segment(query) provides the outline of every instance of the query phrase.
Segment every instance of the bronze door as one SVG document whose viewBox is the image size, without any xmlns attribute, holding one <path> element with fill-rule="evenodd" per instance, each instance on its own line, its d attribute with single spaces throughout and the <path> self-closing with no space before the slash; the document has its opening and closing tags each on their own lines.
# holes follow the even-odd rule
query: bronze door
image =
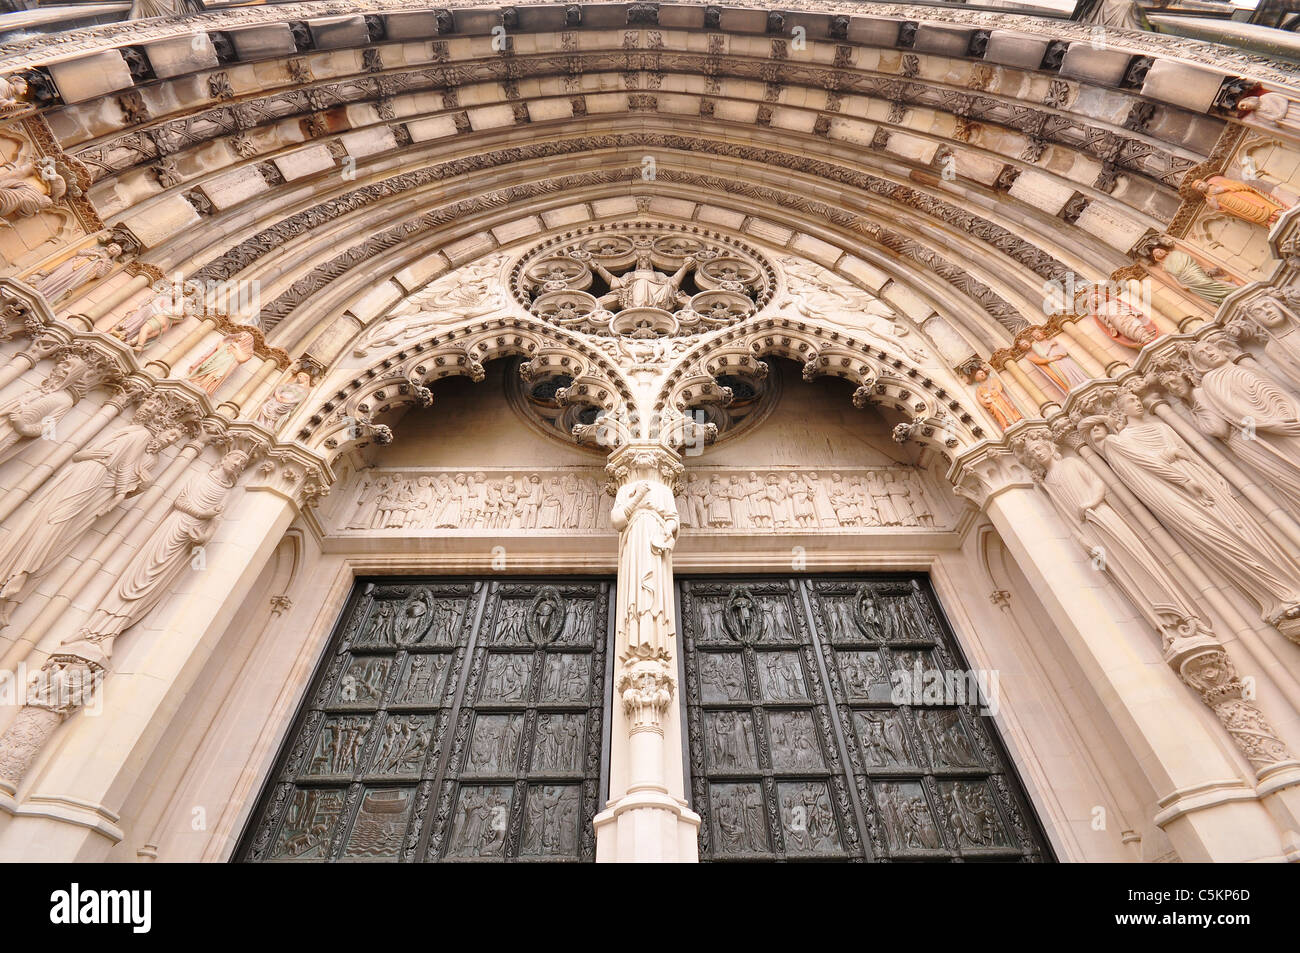
<svg viewBox="0 0 1300 953">
<path fill-rule="evenodd" d="M 593 580 L 523 580 L 501 581 L 391 579 L 358 582 L 236 856 L 245 861 L 592 861 L 595 853 L 592 823 L 601 794 L 605 725 L 606 650 L 613 582 Z"/>
<path fill-rule="evenodd" d="M 690 578 L 679 582 L 692 805 L 701 816 L 700 851 L 702 860 L 1014 860 L 1051 860 L 1051 852 L 988 717 L 984 717 L 964 663 L 924 576 Z"/>
</svg>

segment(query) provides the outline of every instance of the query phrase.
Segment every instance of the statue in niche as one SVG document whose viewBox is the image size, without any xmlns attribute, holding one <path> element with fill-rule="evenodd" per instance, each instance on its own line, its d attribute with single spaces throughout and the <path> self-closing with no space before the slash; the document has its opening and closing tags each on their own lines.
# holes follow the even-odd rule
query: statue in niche
<svg viewBox="0 0 1300 953">
<path fill-rule="evenodd" d="M 989 411 L 1001 428 L 1005 430 L 1013 423 L 1023 418 L 1006 393 L 1004 385 L 988 364 L 976 368 L 972 375 L 975 385 L 976 400 Z"/>
<path fill-rule="evenodd" d="M 85 248 L 47 271 L 36 272 L 31 281 L 36 291 L 46 299 L 47 303 L 53 306 L 74 290 L 89 282 L 106 276 L 112 269 L 117 258 L 122 254 L 123 248 L 118 242 Z"/>
<path fill-rule="evenodd" d="M 237 368 L 249 360 L 255 352 L 255 339 L 250 331 L 240 331 L 226 336 L 216 343 L 190 366 L 185 380 L 212 396 Z"/>
<path fill-rule="evenodd" d="M 91 447 L 77 452 L 24 507 L 10 534 L 0 546 L 0 624 L 6 624 L 28 579 L 42 574 L 67 555 L 98 518 L 114 508 L 148 480 L 155 456 L 184 433 L 178 426 L 155 433 L 137 421 Z"/>
<path fill-rule="evenodd" d="M 1067 352 L 1056 337 L 1049 337 L 1042 328 L 1034 328 L 1029 333 L 1028 340 L 1022 343 L 1026 356 L 1065 396 L 1075 386 L 1085 383 L 1091 379 Z"/>
<path fill-rule="evenodd" d="M 1300 105 L 1281 93 L 1268 90 L 1262 87 L 1256 87 L 1250 94 L 1239 99 L 1236 105 L 1238 117 L 1247 123 L 1277 129 L 1295 136 L 1300 136 Z"/>
<path fill-rule="evenodd" d="M 1108 417 L 1092 417 L 1080 423 L 1094 446 L 1098 447 L 1120 479 L 1157 515 L 1167 528 L 1179 535 L 1202 559 L 1256 601 L 1266 622 L 1277 624 L 1300 617 L 1300 565 L 1283 550 L 1235 497 L 1227 483 L 1188 448 L 1168 424 L 1148 416 L 1139 396 L 1124 391 L 1115 402 L 1127 421 L 1122 429 L 1112 433 Z"/>
<path fill-rule="evenodd" d="M 97 650 L 105 660 L 110 656 L 115 638 L 146 615 L 161 599 L 184 570 L 189 567 L 194 548 L 207 542 L 215 531 L 215 519 L 223 512 L 226 501 L 248 461 L 248 454 L 233 449 L 209 470 L 193 477 L 179 492 L 170 510 L 122 572 L 114 589 L 64 650 L 92 657 Z"/>
<path fill-rule="evenodd" d="M 0 170 L 0 220 L 12 227 L 13 221 L 33 216 L 52 207 L 66 196 L 68 189 L 67 179 L 57 170 L 52 158 L 46 157 L 39 163 L 29 161 L 19 164 L 7 163 Z"/>
<path fill-rule="evenodd" d="M 634 268 L 620 276 L 613 275 L 587 251 L 572 251 L 569 255 L 586 264 L 607 282 L 611 290 L 596 300 L 602 307 L 611 311 L 634 308 L 652 308 L 668 311 L 674 311 L 689 304 L 690 297 L 679 290 L 684 277 L 696 266 L 696 258 L 687 256 L 678 270 L 670 275 L 655 270 L 649 249 L 638 248 Z"/>
<path fill-rule="evenodd" d="M 1137 350 L 1161 336 L 1159 329 L 1147 316 L 1131 306 L 1122 294 L 1112 293 L 1104 287 L 1093 285 L 1081 294 L 1086 311 L 1106 335 L 1120 344 L 1131 349 Z"/>
<path fill-rule="evenodd" d="M 149 299 L 120 321 L 109 331 L 110 335 L 130 345 L 135 352 L 140 353 L 174 326 L 197 313 L 199 305 L 196 297 L 170 292 L 164 292 Z"/>
<path fill-rule="evenodd" d="M 617 626 L 624 638 L 627 652 L 639 657 L 658 657 L 675 633 L 672 609 L 672 581 L 671 558 L 679 530 L 679 522 L 672 491 L 668 486 L 656 480 L 631 480 L 618 490 L 611 514 L 613 527 L 620 532 L 620 577 L 630 581 L 630 586 L 620 586 L 617 598 Z"/>
<path fill-rule="evenodd" d="M 306 396 L 312 385 L 311 375 L 305 371 L 299 371 L 276 386 L 273 392 L 262 404 L 258 411 L 255 422 L 274 432 L 301 402 Z"/>
<path fill-rule="evenodd" d="M 1201 298 L 1216 308 L 1230 295 L 1243 286 L 1244 282 L 1227 273 L 1224 269 L 1189 250 L 1183 249 L 1170 239 L 1155 246 L 1149 254 L 1155 268 L 1167 274 L 1178 286 Z"/>
<path fill-rule="evenodd" d="M 1252 224 L 1269 227 L 1276 223 L 1281 214 L 1295 204 L 1294 198 L 1284 194 L 1279 195 L 1277 190 L 1266 192 L 1255 185 L 1218 175 L 1194 180 L 1191 186 L 1204 196 L 1206 204 L 1211 208 Z"/>
</svg>

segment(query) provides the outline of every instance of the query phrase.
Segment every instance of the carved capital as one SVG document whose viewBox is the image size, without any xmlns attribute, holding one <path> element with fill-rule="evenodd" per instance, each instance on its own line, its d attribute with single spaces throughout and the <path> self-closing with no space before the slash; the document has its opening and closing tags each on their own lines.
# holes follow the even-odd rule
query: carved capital
<svg viewBox="0 0 1300 953">
<path fill-rule="evenodd" d="M 648 479 L 663 482 L 677 492 L 685 468 L 676 452 L 658 443 L 635 442 L 626 444 L 611 454 L 605 470 L 611 480 L 606 489 L 611 493 L 631 481 Z"/>
<path fill-rule="evenodd" d="M 1030 471 L 1016 456 L 1012 451 L 1004 447 L 982 443 L 957 457 L 948 473 L 948 480 L 953 483 L 955 492 L 982 509 L 996 495 L 1009 489 L 1034 486 L 1034 482 Z"/>
<path fill-rule="evenodd" d="M 650 659 L 638 658 L 629 661 L 615 683 L 621 698 L 625 712 L 631 723 L 631 732 L 652 731 L 663 734 L 663 718 L 671 703 L 675 690 L 675 679 L 672 673 L 671 661 L 657 658 Z"/>
</svg>

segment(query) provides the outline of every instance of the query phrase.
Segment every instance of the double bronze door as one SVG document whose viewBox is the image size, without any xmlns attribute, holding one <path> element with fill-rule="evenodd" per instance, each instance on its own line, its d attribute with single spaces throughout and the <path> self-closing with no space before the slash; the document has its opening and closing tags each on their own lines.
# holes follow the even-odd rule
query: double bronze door
<svg viewBox="0 0 1300 953">
<path fill-rule="evenodd" d="M 684 579 L 678 585 L 685 663 L 685 686 L 693 808 L 701 815 L 700 853 L 703 860 L 1037 861 L 1051 859 L 1050 851 L 989 718 L 981 715 L 979 686 L 996 693 L 996 679 L 968 671 L 924 576 L 879 575 L 854 577 Z"/>
<path fill-rule="evenodd" d="M 525 580 L 497 581 L 401 579 L 358 583 L 236 856 L 245 861 L 591 861 L 595 854 L 592 820 L 598 808 L 605 737 L 606 651 L 612 580 Z"/>
</svg>

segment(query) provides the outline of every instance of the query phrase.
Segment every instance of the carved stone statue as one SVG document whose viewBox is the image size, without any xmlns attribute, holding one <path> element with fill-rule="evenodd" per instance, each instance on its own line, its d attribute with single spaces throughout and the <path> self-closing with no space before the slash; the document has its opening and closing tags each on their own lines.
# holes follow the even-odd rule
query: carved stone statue
<svg viewBox="0 0 1300 953">
<path fill-rule="evenodd" d="M 1226 298 L 1240 288 L 1244 284 L 1219 267 L 1181 248 L 1159 245 L 1151 251 L 1151 260 L 1181 287 L 1217 307 Z"/>
<path fill-rule="evenodd" d="M 64 653 L 80 655 L 104 667 L 111 656 L 115 638 L 146 615 L 168 591 L 174 581 L 189 565 L 195 548 L 207 542 L 215 530 L 214 519 L 221 514 L 231 491 L 248 461 L 248 454 L 233 449 L 208 471 L 195 476 L 180 490 L 170 510 L 121 573 L 114 588 L 90 619 L 62 649 Z"/>
<path fill-rule="evenodd" d="M 671 489 L 664 483 L 647 478 L 629 481 L 618 490 L 612 510 L 612 524 L 620 533 L 620 577 L 629 583 L 618 588 L 616 624 L 624 649 L 633 656 L 650 657 L 659 656 L 675 633 L 673 614 L 671 556 L 679 530 L 679 520 Z"/>
<path fill-rule="evenodd" d="M 58 361 L 50 373 L 41 384 L 26 391 L 0 409 L 0 462 L 9 459 L 24 440 L 42 436 L 56 436 L 58 424 L 70 409 L 104 379 L 105 371 L 102 364 L 89 360 L 84 356 L 70 353 Z"/>
<path fill-rule="evenodd" d="M 1026 440 L 1023 456 L 1078 541 L 1094 560 L 1094 564 L 1111 575 L 1129 598 L 1163 637 L 1166 646 L 1172 641 L 1179 628 L 1200 617 L 1194 602 L 1124 517 L 1109 503 L 1104 482 L 1086 462 L 1075 456 L 1064 456 L 1048 439 Z"/>
<path fill-rule="evenodd" d="M 311 375 L 304 371 L 300 371 L 277 386 L 270 396 L 265 400 L 259 409 L 255 422 L 275 432 L 280 425 L 301 402 L 310 390 L 311 384 Z"/>
<path fill-rule="evenodd" d="M 1253 185 L 1219 175 L 1215 175 L 1203 180 L 1197 179 L 1192 183 L 1193 187 L 1205 197 L 1206 204 L 1211 208 L 1246 222 L 1266 227 L 1272 226 L 1286 209 L 1290 208 L 1295 202 L 1285 200 L 1274 194 L 1267 193 Z"/>
<path fill-rule="evenodd" d="M 105 246 L 93 246 L 82 250 L 47 271 L 37 272 L 32 278 L 33 287 L 52 307 L 74 290 L 89 282 L 103 277 L 111 271 L 115 260 L 122 252 L 122 245 L 111 243 Z"/>
<path fill-rule="evenodd" d="M 1107 433 L 1105 418 L 1094 418 L 1084 421 L 1090 436 L 1121 480 L 1151 509 L 1168 529 L 1180 536 L 1193 551 L 1258 603 L 1263 619 L 1278 626 L 1300 616 L 1300 566 L 1269 536 L 1252 514 L 1239 503 L 1224 480 L 1189 448 L 1168 424 L 1148 416 L 1139 396 L 1122 392 L 1116 403 L 1127 422 L 1118 433 Z"/>
<path fill-rule="evenodd" d="M 1065 395 L 1075 386 L 1085 383 L 1091 379 L 1066 351 L 1055 337 L 1049 337 L 1043 329 L 1036 328 L 1029 332 L 1029 343 L 1026 357 Z"/>
<path fill-rule="evenodd" d="M 1262 91 L 1240 98 L 1236 106 L 1239 117 L 1248 122 L 1288 132 L 1293 135 L 1300 135 L 1300 105 L 1281 93 L 1269 91 Z"/>
<path fill-rule="evenodd" d="M 30 217 L 52 207 L 68 193 L 67 182 L 51 163 L 43 165 L 38 169 L 36 163 L 28 161 L 18 165 L 9 165 L 0 171 L 0 218 L 9 224 L 14 220 Z M 45 182 L 44 189 L 37 181 Z"/>
<path fill-rule="evenodd" d="M 1284 495 L 1300 513 L 1300 402 L 1258 370 L 1246 364 L 1234 363 L 1226 352 L 1212 341 L 1205 340 L 1192 346 L 1190 353 L 1193 366 L 1201 375 L 1200 383 L 1192 390 L 1191 405 L 1200 429 L 1224 440 L 1235 455 L 1262 474 L 1273 489 Z"/>
<path fill-rule="evenodd" d="M 241 331 L 226 336 L 214 345 L 191 365 L 185 380 L 211 395 L 221 386 L 237 367 L 251 358 L 255 349 L 255 339 L 249 331 Z"/>
<path fill-rule="evenodd" d="M 1131 306 L 1120 295 L 1109 293 L 1100 287 L 1091 287 L 1084 295 L 1086 311 L 1108 337 L 1129 348 L 1138 349 L 1161 336 L 1159 330 L 1149 318 Z"/>
<path fill-rule="evenodd" d="M 41 575 L 68 554 L 94 522 L 147 482 L 155 455 L 181 435 L 180 427 L 164 430 L 156 435 L 143 424 L 136 421 L 90 448 L 79 451 L 26 505 L 0 549 L 0 623 L 7 624 L 14 606 L 30 578 Z"/>
<path fill-rule="evenodd" d="M 988 410 L 1003 430 L 1022 418 L 1021 414 L 1006 394 L 1004 386 L 999 378 L 991 373 L 991 369 L 986 366 L 982 366 L 974 371 L 973 376 L 977 401 Z"/>
<path fill-rule="evenodd" d="M 641 250 L 637 254 L 634 268 L 620 276 L 613 275 L 597 260 L 588 256 L 591 268 L 607 281 L 611 291 L 597 299 L 600 305 L 612 311 L 631 308 L 654 308 L 670 312 L 689 303 L 689 297 L 678 290 L 684 277 L 696 264 L 695 258 L 688 256 L 675 274 L 669 275 L 655 270 L 649 251 Z"/>
<path fill-rule="evenodd" d="M 130 345 L 137 353 L 143 351 L 166 332 L 189 316 L 197 313 L 198 303 L 194 297 L 166 291 L 149 299 L 120 321 L 109 333 Z"/>
</svg>

